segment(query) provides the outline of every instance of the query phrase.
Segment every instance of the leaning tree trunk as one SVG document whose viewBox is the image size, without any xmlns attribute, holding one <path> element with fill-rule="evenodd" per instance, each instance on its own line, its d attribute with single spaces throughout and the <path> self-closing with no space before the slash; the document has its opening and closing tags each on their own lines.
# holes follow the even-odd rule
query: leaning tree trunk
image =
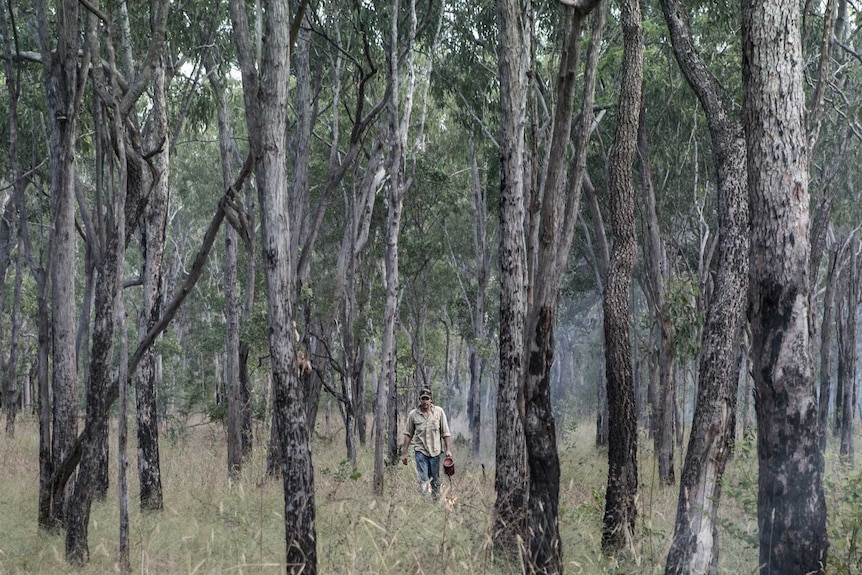
<svg viewBox="0 0 862 575">
<path fill-rule="evenodd" d="M 637 458 L 637 423 L 631 355 L 629 292 L 636 255 L 634 215 L 634 191 L 632 181 L 632 165 L 635 154 L 643 77 L 643 36 L 639 0 L 624 0 L 619 3 L 624 42 L 623 73 L 618 110 L 618 122 L 609 161 L 609 184 L 614 242 L 610 259 L 604 299 L 604 326 L 609 414 L 608 478 L 603 522 L 602 547 L 607 554 L 631 544 L 637 511 L 635 505 L 638 483 Z"/>
<path fill-rule="evenodd" d="M 748 161 L 748 181 L 752 220 L 751 295 L 752 350 L 758 429 L 758 520 L 760 544 L 759 566 L 763 572 L 793 574 L 825 572 L 827 548 L 826 510 L 822 479 L 824 462 L 819 447 L 816 401 L 809 342 L 808 311 L 809 271 L 809 214 L 807 137 L 804 129 L 803 66 L 799 3 L 790 0 L 742 1 L 744 114 Z"/>
<path fill-rule="evenodd" d="M 526 294 L 526 255 L 524 177 L 526 104 L 528 85 L 526 70 L 529 63 L 531 35 L 526 23 L 531 4 L 528 0 L 524 9 L 518 0 L 497 0 L 498 35 L 498 64 L 501 88 L 500 187 L 500 296 L 499 375 L 496 405 L 495 492 L 493 539 L 496 551 L 504 557 L 517 557 L 524 533 L 527 496 L 527 471 L 522 409 L 521 379 L 524 366 L 524 341 Z"/>
<path fill-rule="evenodd" d="M 673 541 L 667 557 L 666 574 L 699 574 L 716 572 L 718 556 L 718 539 L 717 518 L 724 469 L 732 451 L 740 360 L 742 356 L 737 345 L 741 332 L 748 290 L 749 216 L 745 168 L 745 148 L 740 125 L 727 117 L 727 106 L 722 99 L 718 81 L 706 67 L 695 50 L 687 14 L 680 0 L 662 0 L 662 6 L 669 29 L 677 61 L 705 111 L 717 166 L 719 230 L 718 261 L 714 290 L 702 336 L 697 395 L 688 448 L 682 472 Z"/>
</svg>

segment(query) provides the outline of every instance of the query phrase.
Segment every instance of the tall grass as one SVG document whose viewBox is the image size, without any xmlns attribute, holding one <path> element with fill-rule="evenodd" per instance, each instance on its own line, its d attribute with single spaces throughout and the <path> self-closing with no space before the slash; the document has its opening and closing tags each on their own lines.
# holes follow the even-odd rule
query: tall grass
<svg viewBox="0 0 862 575">
<path fill-rule="evenodd" d="M 387 468 L 384 496 L 372 496 L 373 449 L 360 449 L 356 471 L 346 464 L 341 434 L 316 433 L 313 445 L 315 472 L 319 572 L 326 574 L 515 574 L 521 571 L 495 558 L 490 527 L 494 498 L 493 456 L 472 460 L 465 442 L 455 444 L 456 475 L 443 478 L 443 496 L 439 502 L 426 501 L 419 492 L 413 464 Z M 281 482 L 265 478 L 265 438 L 257 438 L 254 453 L 235 482 L 227 479 L 224 431 L 219 424 L 177 425 L 162 431 L 161 448 L 165 511 L 143 514 L 138 507 L 136 460 L 134 449 L 129 454 L 132 569 L 136 574 L 192 573 L 282 574 L 285 551 Z M 605 452 L 594 449 L 592 431 L 587 424 L 561 431 L 560 450 L 562 468 L 560 522 L 567 573 L 641 575 L 662 573 L 675 518 L 678 487 L 660 488 L 648 441 L 641 441 L 639 509 L 635 549 L 612 558 L 603 557 L 599 549 L 607 468 Z M 68 573 L 101 574 L 114 572 L 118 535 L 117 491 L 112 487 L 106 500 L 94 503 L 89 533 L 91 563 L 82 570 L 73 570 L 64 563 L 64 534 L 47 534 L 37 529 L 38 451 L 37 424 L 32 418 L 20 417 L 14 439 L 0 435 L 0 573 Z M 757 574 L 756 520 L 752 506 L 756 496 L 756 458 L 750 443 L 742 442 L 729 468 L 721 510 L 721 574 Z M 846 487 L 836 470 L 830 483 Z M 116 484 L 116 465 L 112 453 L 111 482 Z M 832 524 L 839 525 L 839 519 L 830 515 Z"/>
</svg>

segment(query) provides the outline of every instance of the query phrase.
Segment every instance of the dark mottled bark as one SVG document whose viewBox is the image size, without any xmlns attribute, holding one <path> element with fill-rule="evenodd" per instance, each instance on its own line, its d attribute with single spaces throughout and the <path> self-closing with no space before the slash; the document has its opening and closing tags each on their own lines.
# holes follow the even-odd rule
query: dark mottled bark
<svg viewBox="0 0 862 575">
<path fill-rule="evenodd" d="M 143 281 L 143 295 L 138 320 L 139 339 L 143 339 L 158 321 L 161 314 L 164 256 L 166 237 L 169 168 L 168 117 L 164 62 L 160 60 L 153 76 L 152 91 L 154 95 L 152 112 L 146 130 L 149 148 L 159 150 L 152 160 L 157 176 L 142 216 L 140 242 L 142 257 L 141 277 Z M 159 376 L 155 349 L 149 349 L 142 358 L 135 375 L 139 483 L 141 509 L 160 510 L 164 507 L 160 468 L 158 421 L 158 398 Z"/>
<path fill-rule="evenodd" d="M 763 572 L 787 574 L 824 573 L 828 542 L 826 531 L 826 508 L 822 482 L 823 456 L 819 448 L 817 408 L 809 341 L 809 234 L 808 151 L 804 127 L 803 68 L 799 4 L 790 0 L 742 1 L 744 116 L 748 161 L 748 181 L 752 221 L 751 294 L 752 353 L 758 430 L 758 518 L 760 545 L 759 564 Z"/>
<path fill-rule="evenodd" d="M 500 186 L 500 246 L 499 250 L 500 284 L 499 378 L 496 399 L 495 493 L 493 539 L 496 551 L 504 557 L 518 557 L 525 526 L 527 495 L 527 477 L 521 384 L 524 361 L 524 338 L 526 295 L 526 268 L 524 168 L 527 83 L 526 73 L 530 51 L 530 36 L 527 21 L 531 3 L 527 1 L 525 9 L 517 0 L 497 0 L 498 33 L 498 63 L 501 87 Z"/>
<path fill-rule="evenodd" d="M 675 55 L 686 78 L 704 108 L 717 167 L 719 232 L 717 269 L 702 337 L 697 395 L 689 444 L 682 472 L 673 541 L 668 554 L 665 573 L 670 574 L 692 574 L 715 573 L 718 562 L 718 531 L 717 524 L 723 473 L 731 453 L 734 439 L 739 367 L 743 354 L 737 344 L 741 333 L 748 290 L 749 241 L 748 236 L 749 216 L 746 180 L 745 148 L 740 124 L 729 118 L 718 81 L 705 66 L 695 48 L 685 8 L 679 0 L 662 0 L 662 7 L 671 35 Z"/>
<path fill-rule="evenodd" d="M 230 11 L 235 42 L 242 75 L 246 120 L 258 189 L 260 215 L 262 263 L 267 286 L 269 344 L 274 393 L 274 418 L 283 456 L 282 468 L 287 572 L 313 575 L 317 570 L 317 561 L 313 469 L 305 406 L 305 396 L 297 374 L 297 353 L 293 323 L 297 313 L 295 265 L 291 249 L 293 229 L 290 224 L 290 214 L 285 213 L 288 188 L 285 159 L 287 93 L 291 47 L 291 21 L 289 17 L 289 3 L 285 0 L 264 0 L 262 4 L 264 43 L 259 68 L 254 59 L 245 5 L 237 0 L 230 0 Z M 306 6 L 302 3 L 299 17 Z"/>
<path fill-rule="evenodd" d="M 112 379 L 114 352 L 113 340 L 116 309 L 114 305 L 118 282 L 118 247 L 116 231 L 109 232 L 112 237 L 105 256 L 100 262 L 100 271 L 95 288 L 95 314 L 93 327 L 90 369 L 86 392 L 86 424 L 95 428 L 96 432 L 82 447 L 81 461 L 73 493 L 68 505 L 66 540 L 66 559 L 74 565 L 83 565 L 89 561 L 88 537 L 88 526 L 92 501 L 95 494 L 96 478 L 106 462 L 101 461 L 100 454 L 107 441 L 107 421 L 100 417 L 106 398 L 107 390 Z"/>
<path fill-rule="evenodd" d="M 611 200 L 613 243 L 604 298 L 604 328 L 609 414 L 608 478 L 603 523 L 602 548 L 608 554 L 630 544 L 637 512 L 635 502 L 638 485 L 637 450 L 637 427 L 631 345 L 629 334 L 629 292 L 636 255 L 634 212 L 634 191 L 632 181 L 632 165 L 635 154 L 643 76 L 643 36 L 640 7 L 637 0 L 626 0 L 620 3 L 620 15 L 624 43 L 623 74 L 618 107 L 618 122 L 609 161 L 609 188 Z"/>
<path fill-rule="evenodd" d="M 571 136 L 575 92 L 579 74 L 581 33 L 584 19 L 599 2 L 593 1 L 566 8 L 563 46 L 556 83 L 557 101 L 555 105 L 542 204 L 533 301 L 527 317 L 527 348 L 528 360 L 524 388 L 524 422 L 529 474 L 528 529 L 530 551 L 528 570 L 537 573 L 560 573 L 564 568 L 558 518 L 560 469 L 552 402 L 552 368 L 556 351 L 555 330 L 560 287 L 574 233 L 586 164 L 586 151 L 592 126 L 595 78 L 604 19 L 604 4 L 598 8 L 584 76 L 583 93 L 583 109 L 575 140 L 575 159 L 567 180 L 566 148 Z"/>
</svg>

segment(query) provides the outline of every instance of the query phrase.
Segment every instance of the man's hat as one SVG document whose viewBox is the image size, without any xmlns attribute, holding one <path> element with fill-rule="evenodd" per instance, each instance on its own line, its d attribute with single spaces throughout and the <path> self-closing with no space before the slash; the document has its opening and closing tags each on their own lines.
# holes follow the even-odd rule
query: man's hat
<svg viewBox="0 0 862 575">
<path fill-rule="evenodd" d="M 428 388 L 422 388 L 419 395 L 420 399 L 425 397 L 429 398 L 429 399 L 433 397 L 430 389 Z"/>
</svg>

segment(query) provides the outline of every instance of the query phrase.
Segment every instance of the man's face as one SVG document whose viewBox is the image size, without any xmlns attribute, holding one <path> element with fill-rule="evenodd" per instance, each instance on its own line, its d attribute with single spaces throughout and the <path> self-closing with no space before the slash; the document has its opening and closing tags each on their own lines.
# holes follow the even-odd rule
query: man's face
<svg viewBox="0 0 862 575">
<path fill-rule="evenodd" d="M 423 407 L 428 406 L 431 402 L 431 398 L 428 396 L 424 396 L 420 397 L 420 403 Z"/>
</svg>

